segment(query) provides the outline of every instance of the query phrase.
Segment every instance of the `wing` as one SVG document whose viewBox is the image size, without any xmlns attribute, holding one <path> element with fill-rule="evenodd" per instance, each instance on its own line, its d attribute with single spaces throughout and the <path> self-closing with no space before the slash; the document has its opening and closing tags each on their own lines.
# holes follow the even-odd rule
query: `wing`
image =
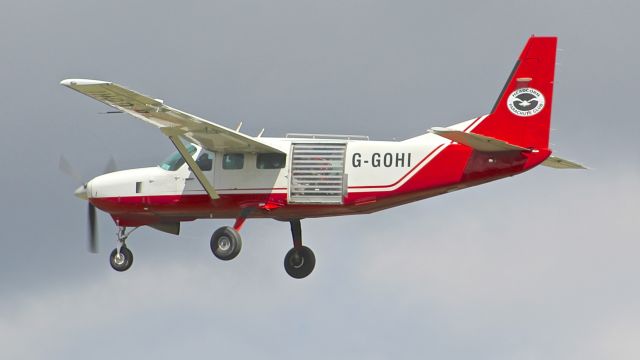
<svg viewBox="0 0 640 360">
<path fill-rule="evenodd" d="M 77 79 L 62 80 L 61 84 L 142 120 L 152 124 L 164 130 L 171 127 L 171 133 L 178 134 L 195 143 L 211 151 L 234 152 L 269 152 L 282 153 L 282 151 L 266 144 L 255 138 L 168 106 L 161 100 L 152 98 L 114 83 L 96 80 Z"/>
</svg>

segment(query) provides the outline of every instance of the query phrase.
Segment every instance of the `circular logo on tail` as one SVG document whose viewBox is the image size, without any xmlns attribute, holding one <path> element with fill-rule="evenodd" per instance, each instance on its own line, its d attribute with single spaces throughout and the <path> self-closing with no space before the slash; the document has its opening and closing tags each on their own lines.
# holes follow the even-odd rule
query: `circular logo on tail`
<svg viewBox="0 0 640 360">
<path fill-rule="evenodd" d="M 532 116 L 540 112 L 545 107 L 545 98 L 538 90 L 531 88 L 522 88 L 516 90 L 510 94 L 507 100 L 507 106 L 512 113 L 518 116 L 525 117 Z"/>
</svg>

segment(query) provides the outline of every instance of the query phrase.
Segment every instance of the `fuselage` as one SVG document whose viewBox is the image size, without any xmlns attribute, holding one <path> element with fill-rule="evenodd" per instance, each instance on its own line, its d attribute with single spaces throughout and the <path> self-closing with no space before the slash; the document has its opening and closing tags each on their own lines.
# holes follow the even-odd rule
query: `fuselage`
<svg viewBox="0 0 640 360">
<path fill-rule="evenodd" d="M 179 161 L 154 167 L 127 170 L 106 174 L 93 179 L 87 185 L 88 199 L 97 207 L 109 213 L 120 226 L 135 226 L 195 220 L 201 218 L 272 218 L 284 220 L 369 213 L 449 192 L 523 172 L 541 163 L 550 155 L 550 151 L 523 152 L 517 151 L 481 152 L 431 133 L 427 133 L 404 141 L 371 141 L 343 136 L 324 138 L 309 136 L 278 138 L 261 138 L 261 140 L 286 154 L 280 157 L 274 154 L 210 152 L 192 144 L 191 151 L 207 178 L 221 198 L 212 200 L 187 166 Z M 450 127 L 469 132 L 482 121 L 482 116 Z"/>
</svg>

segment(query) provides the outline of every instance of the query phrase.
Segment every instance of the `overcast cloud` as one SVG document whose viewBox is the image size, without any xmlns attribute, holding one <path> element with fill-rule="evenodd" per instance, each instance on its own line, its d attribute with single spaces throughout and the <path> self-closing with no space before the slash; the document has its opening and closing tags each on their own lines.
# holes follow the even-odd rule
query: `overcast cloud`
<svg viewBox="0 0 640 360">
<path fill-rule="evenodd" d="M 302 1 L 34 1 L 4 2 L 0 14 L 0 96 L 2 100 L 1 205 L 4 253 L 0 274 L 0 357 L 4 359 L 222 358 L 389 359 L 640 359 L 639 229 L 640 129 L 637 112 L 639 4 L 632 1 Z M 57 171 L 58 158 L 63 153 L 88 180 L 99 173 L 113 154 L 121 169 L 154 165 L 173 148 L 156 128 L 124 115 L 100 115 L 105 106 L 58 85 L 60 80 L 72 77 L 111 80 L 163 100 L 168 104 L 231 127 L 243 120 L 246 133 L 280 136 L 288 132 L 367 134 L 376 139 L 401 139 L 488 113 L 527 37 L 533 34 L 560 36 L 551 142 L 556 154 L 589 165 L 594 170 L 576 172 L 537 168 L 523 175 L 371 215 L 303 221 L 303 240 L 316 252 L 317 266 L 311 277 L 300 281 L 287 277 L 281 262 L 291 243 L 288 224 L 267 220 L 248 221 L 243 230 L 243 254 L 225 264 L 213 258 L 208 244 L 212 231 L 230 221 L 199 221 L 184 224 L 180 237 L 140 228 L 128 242 L 137 257 L 130 271 L 118 274 L 109 268 L 107 256 L 115 244 L 114 225 L 104 213 L 100 215 L 101 254 L 86 252 L 86 204 L 71 195 L 77 184 Z"/>
</svg>

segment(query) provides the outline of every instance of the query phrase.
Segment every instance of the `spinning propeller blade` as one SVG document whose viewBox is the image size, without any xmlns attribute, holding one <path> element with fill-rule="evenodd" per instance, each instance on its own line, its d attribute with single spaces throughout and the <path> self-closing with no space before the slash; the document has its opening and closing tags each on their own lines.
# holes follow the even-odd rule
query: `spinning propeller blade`
<svg viewBox="0 0 640 360">
<path fill-rule="evenodd" d="M 74 194 L 75 196 L 84 200 L 88 200 L 87 189 L 87 183 L 83 181 L 81 176 L 74 169 L 64 156 L 60 156 L 59 169 L 64 173 L 68 175 L 82 185 L 75 190 Z M 91 253 L 98 253 L 98 245 L 96 209 L 94 205 L 88 202 L 88 248 Z M 117 165 L 113 157 L 110 158 L 104 169 L 103 174 L 114 172 L 117 170 Z"/>
<path fill-rule="evenodd" d="M 89 251 L 92 253 L 97 253 L 97 231 L 96 214 L 96 210 L 94 204 L 88 203 L 88 226 L 89 236 L 88 234 L 89 242 Z"/>
<path fill-rule="evenodd" d="M 105 174 L 114 172 L 117 170 L 117 166 L 115 161 L 113 157 L 111 156 L 102 174 Z"/>
<path fill-rule="evenodd" d="M 84 182 L 81 177 L 70 164 L 63 155 L 62 157 L 61 155 L 59 163 L 59 168 L 61 171 L 77 181 L 79 183 L 84 184 Z"/>
</svg>

